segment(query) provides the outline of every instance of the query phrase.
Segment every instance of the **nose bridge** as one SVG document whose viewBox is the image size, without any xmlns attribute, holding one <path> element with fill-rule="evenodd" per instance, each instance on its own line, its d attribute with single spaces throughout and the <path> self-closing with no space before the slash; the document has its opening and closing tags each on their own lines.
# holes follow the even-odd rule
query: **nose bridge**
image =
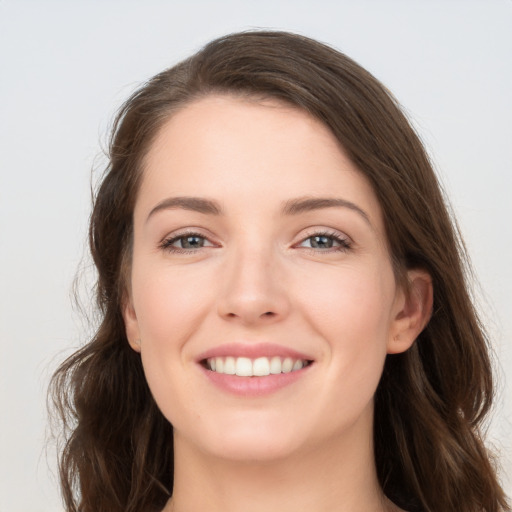
<svg viewBox="0 0 512 512">
<path fill-rule="evenodd" d="M 269 243 L 259 243 L 253 238 L 246 243 L 241 243 L 232 249 L 224 263 L 223 292 L 219 298 L 219 312 L 222 316 L 239 320 L 245 323 L 251 323 L 284 317 L 288 310 L 288 303 L 279 270 L 280 266 L 278 251 Z"/>
</svg>

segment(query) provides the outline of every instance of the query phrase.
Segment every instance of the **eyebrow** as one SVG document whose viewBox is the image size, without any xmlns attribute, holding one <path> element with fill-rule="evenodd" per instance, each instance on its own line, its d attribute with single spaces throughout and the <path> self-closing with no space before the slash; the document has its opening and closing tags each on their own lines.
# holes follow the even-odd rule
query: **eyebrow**
<svg viewBox="0 0 512 512">
<path fill-rule="evenodd" d="M 355 204 L 347 200 L 340 198 L 325 198 L 303 197 L 287 201 L 283 209 L 283 213 L 287 215 L 296 215 L 302 213 L 320 209 L 341 207 L 350 209 L 357 213 L 372 227 L 368 214 L 361 208 Z"/>
<path fill-rule="evenodd" d="M 195 197 L 172 197 L 163 200 L 156 205 L 149 213 L 147 219 L 148 220 L 156 213 L 163 210 L 176 209 L 183 209 L 211 215 L 221 215 L 222 213 L 219 204 L 212 200 Z"/>
<path fill-rule="evenodd" d="M 372 227 L 368 214 L 361 208 L 355 204 L 347 200 L 340 198 L 330 198 L 303 197 L 285 201 L 282 211 L 283 215 L 297 215 L 306 212 L 329 208 L 347 208 L 357 213 Z M 146 222 L 159 211 L 173 209 L 182 209 L 196 212 L 208 215 L 223 215 L 222 209 L 216 201 L 209 199 L 194 197 L 182 196 L 184 197 L 173 197 L 167 198 L 158 203 L 149 213 Z"/>
</svg>

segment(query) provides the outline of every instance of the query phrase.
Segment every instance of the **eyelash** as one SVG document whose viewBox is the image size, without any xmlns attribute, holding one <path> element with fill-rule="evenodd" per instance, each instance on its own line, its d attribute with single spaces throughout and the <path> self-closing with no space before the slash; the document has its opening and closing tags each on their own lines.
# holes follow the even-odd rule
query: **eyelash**
<svg viewBox="0 0 512 512">
<path fill-rule="evenodd" d="M 352 248 L 352 243 L 348 237 L 342 236 L 337 232 L 329 231 L 315 231 L 304 238 L 298 243 L 293 246 L 299 249 L 303 243 L 311 239 L 324 237 L 339 245 L 335 247 L 331 247 L 324 249 L 309 247 L 302 247 L 305 249 L 316 254 L 320 252 L 324 253 L 341 252 L 346 252 Z M 203 234 L 191 231 L 178 234 L 164 240 L 159 244 L 159 248 L 166 251 L 177 254 L 193 254 L 204 247 L 204 245 L 198 248 L 186 249 L 173 246 L 177 241 L 194 237 L 205 240 L 211 244 L 205 247 L 213 247 L 217 246 L 205 236 Z"/>
<path fill-rule="evenodd" d="M 169 238 L 164 239 L 160 244 L 159 247 L 163 250 L 173 253 L 184 254 L 192 254 L 197 253 L 198 249 L 205 247 L 203 246 L 198 248 L 188 249 L 176 247 L 172 245 L 177 242 L 177 241 L 195 237 L 208 241 L 211 245 L 206 247 L 216 247 L 207 237 L 200 233 L 194 232 L 188 232 L 180 233 Z"/>
<path fill-rule="evenodd" d="M 333 231 L 316 231 L 309 234 L 299 242 L 300 243 L 295 246 L 299 246 L 308 240 L 316 238 L 324 237 L 340 245 L 333 247 L 321 249 L 312 247 L 305 247 L 303 248 L 316 254 L 319 252 L 325 253 L 340 252 L 346 252 L 352 248 L 352 244 L 351 240 L 347 237 L 337 232 Z"/>
</svg>

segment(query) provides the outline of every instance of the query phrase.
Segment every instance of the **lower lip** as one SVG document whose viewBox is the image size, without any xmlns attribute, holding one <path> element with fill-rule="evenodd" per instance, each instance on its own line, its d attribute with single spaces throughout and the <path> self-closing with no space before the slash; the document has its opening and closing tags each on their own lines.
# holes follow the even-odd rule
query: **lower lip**
<svg viewBox="0 0 512 512">
<path fill-rule="evenodd" d="M 228 375 L 212 371 L 201 366 L 204 373 L 213 384 L 224 391 L 238 396 L 251 397 L 255 397 L 262 396 L 274 393 L 304 377 L 308 372 L 312 365 L 310 364 L 302 369 L 291 372 L 258 377 L 242 377 L 234 375 Z"/>
</svg>

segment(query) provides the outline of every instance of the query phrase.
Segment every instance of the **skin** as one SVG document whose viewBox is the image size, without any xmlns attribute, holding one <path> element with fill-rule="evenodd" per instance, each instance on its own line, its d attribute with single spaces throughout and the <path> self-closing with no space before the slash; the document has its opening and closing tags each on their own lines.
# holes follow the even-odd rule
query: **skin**
<svg viewBox="0 0 512 512">
<path fill-rule="evenodd" d="M 175 493 L 165 509 L 177 512 L 212 511 L 374 511 L 399 510 L 385 499 L 377 483 L 372 444 L 373 398 L 387 354 L 407 351 L 429 318 L 432 301 L 431 278 L 420 270 L 409 271 L 410 294 L 397 285 L 391 263 L 380 206 L 369 183 L 350 161 L 328 128 L 302 111 L 270 100 L 266 102 L 222 96 L 209 96 L 184 107 L 164 125 L 148 153 L 134 213 L 134 236 L 130 291 L 124 309 L 127 337 L 133 349 L 140 352 L 146 377 L 158 406 L 174 428 L 175 460 Z M 304 353 L 314 362 L 292 383 L 264 396 L 237 396 L 213 385 L 197 358 L 206 351 L 225 343 L 244 344 L 272 343 Z M 282 207 L 305 197 L 342 199 L 347 204 L 291 213 Z M 165 200 L 178 197 L 192 197 L 214 201 L 221 213 L 201 212 L 179 206 L 165 207 Z M 193 240 L 200 245 L 183 251 L 183 243 Z"/>
</svg>

